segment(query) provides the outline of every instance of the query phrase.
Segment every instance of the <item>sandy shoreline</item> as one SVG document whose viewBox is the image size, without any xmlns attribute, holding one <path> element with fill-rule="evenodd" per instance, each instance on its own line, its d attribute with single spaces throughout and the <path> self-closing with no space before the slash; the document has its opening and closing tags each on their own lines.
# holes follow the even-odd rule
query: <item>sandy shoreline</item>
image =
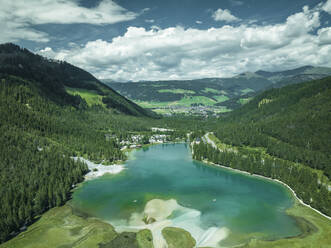
<svg viewBox="0 0 331 248">
<path fill-rule="evenodd" d="M 292 188 L 285 183 L 277 179 L 274 179 L 270 178 L 260 175 L 256 174 L 252 174 L 248 172 L 239 170 L 240 169 L 236 169 L 229 167 L 228 167 L 210 162 L 206 160 L 201 161 L 203 162 L 217 167 L 219 167 L 237 172 L 239 173 L 248 175 L 253 177 L 257 177 L 272 181 L 279 183 L 287 187 L 294 196 L 299 203 L 311 209 L 317 213 L 330 220 L 331 220 L 331 217 L 324 214 L 318 210 L 305 203 L 300 199 Z"/>
<path fill-rule="evenodd" d="M 163 236 L 162 231 L 163 229 L 168 227 L 179 228 L 189 232 L 196 242 L 196 247 L 219 247 L 218 243 L 226 238 L 229 233 L 229 229 L 225 227 L 216 227 L 216 226 L 204 228 L 201 222 L 201 217 L 202 213 L 198 210 L 193 208 L 189 208 L 179 205 L 175 199 L 164 200 L 160 199 L 152 199 L 146 203 L 143 212 L 133 212 L 128 219 L 110 221 L 109 223 L 113 225 L 116 231 L 120 232 L 129 231 L 136 232 L 140 230 L 147 229 L 151 231 L 153 238 L 153 243 L 155 248 L 162 248 L 167 247 L 167 243 Z M 151 220 L 152 218 L 153 221 L 146 223 L 143 219 Z"/>
<path fill-rule="evenodd" d="M 76 161 L 79 160 L 87 164 L 88 168 L 90 171 L 85 175 L 85 179 L 88 180 L 94 179 L 98 177 L 100 177 L 106 174 L 117 174 L 125 170 L 125 167 L 122 165 L 118 165 L 116 164 L 110 165 L 96 164 L 91 161 L 81 157 L 74 157 L 72 158 Z"/>
</svg>

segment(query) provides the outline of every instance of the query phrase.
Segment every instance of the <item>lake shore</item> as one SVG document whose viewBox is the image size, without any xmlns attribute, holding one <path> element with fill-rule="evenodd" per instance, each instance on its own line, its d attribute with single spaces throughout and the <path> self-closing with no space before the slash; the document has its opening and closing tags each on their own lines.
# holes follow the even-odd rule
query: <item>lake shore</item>
<svg viewBox="0 0 331 248">
<path fill-rule="evenodd" d="M 286 210 L 287 214 L 295 219 L 302 232 L 300 235 L 274 240 L 265 240 L 254 237 L 251 238 L 250 241 L 235 247 L 260 248 L 268 247 L 273 248 L 286 247 L 299 248 L 306 247 L 307 243 L 312 245 L 308 247 L 329 247 L 325 244 L 331 244 L 331 218 L 317 210 L 306 204 L 298 197 L 293 189 L 279 180 L 270 178 L 255 174 L 252 174 L 247 172 L 217 164 L 205 160 L 201 162 L 208 166 L 217 167 L 248 176 L 258 178 L 280 184 L 286 187 L 294 198 L 294 204 L 290 208 Z M 225 247 L 233 247 L 231 246 L 225 245 Z"/>
<path fill-rule="evenodd" d="M 279 183 L 286 187 L 292 194 L 297 201 L 304 206 L 309 208 L 311 209 L 322 216 L 330 220 L 331 220 L 331 217 L 324 214 L 318 210 L 305 203 L 300 199 L 292 188 L 285 183 L 277 179 L 274 179 L 270 178 L 260 175 L 256 174 L 252 174 L 248 172 L 239 170 L 240 169 L 236 169 L 229 167 L 217 164 L 214 163 L 206 160 L 201 161 L 203 162 L 217 167 L 219 167 L 233 171 L 243 174 L 248 175 L 253 177 L 257 177 L 271 181 Z"/>
<path fill-rule="evenodd" d="M 264 179 L 273 181 L 281 184 L 285 186 L 292 194 L 297 201 L 304 206 L 309 208 L 311 209 L 322 216 L 328 219 L 329 220 L 331 220 L 331 217 L 312 207 L 308 204 L 303 202 L 302 199 L 299 198 L 294 190 L 288 185 L 280 180 L 271 178 L 256 174 L 249 173 L 249 172 L 237 169 L 236 169 L 222 165 L 216 164 L 205 160 L 202 162 L 205 162 L 220 167 L 241 173 L 252 176 L 257 177 L 263 178 Z M 209 138 L 209 135 L 214 133 L 207 133 L 202 137 L 205 138 L 207 143 L 211 144 L 213 148 L 218 149 L 219 149 L 215 142 Z M 193 155 L 193 147 L 191 143 L 191 147 L 192 153 Z"/>
<path fill-rule="evenodd" d="M 104 165 L 100 163 L 101 164 L 97 164 L 89 160 L 82 157 L 74 157 L 72 158 L 76 161 L 81 161 L 87 164 L 88 168 L 90 171 L 84 176 L 85 180 L 89 180 L 97 178 L 102 176 L 106 174 L 117 174 L 125 170 L 125 167 L 122 165 L 118 164 Z"/>
</svg>

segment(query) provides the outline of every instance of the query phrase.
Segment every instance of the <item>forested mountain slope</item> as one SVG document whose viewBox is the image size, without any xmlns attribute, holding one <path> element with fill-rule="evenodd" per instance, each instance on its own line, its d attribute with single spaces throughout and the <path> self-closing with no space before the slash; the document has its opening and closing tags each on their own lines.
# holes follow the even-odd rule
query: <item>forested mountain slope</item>
<svg viewBox="0 0 331 248">
<path fill-rule="evenodd" d="M 227 141 L 236 144 L 244 144 L 256 146 L 268 147 L 269 152 L 293 161 L 301 162 L 315 168 L 323 170 L 326 175 L 331 178 L 331 96 L 331 77 L 292 85 L 277 89 L 272 89 L 265 92 L 256 97 L 248 104 L 230 114 L 224 121 L 225 126 L 217 131 L 218 135 Z M 231 129 L 231 132 L 227 132 L 226 129 Z"/>
<path fill-rule="evenodd" d="M 123 113 L 138 116 L 153 116 L 153 113 L 142 108 L 119 94 L 108 86 L 105 85 L 89 73 L 64 61 L 58 61 L 50 60 L 38 55 L 34 54 L 29 51 L 11 43 L 0 45 L 0 75 L 13 75 L 24 79 L 34 83 L 46 97 L 59 104 L 70 104 L 74 106 L 78 106 L 83 103 L 79 97 L 74 97 L 67 92 L 68 88 L 78 90 L 74 92 L 78 96 L 81 90 L 89 91 L 100 98 L 102 103 L 109 108 L 119 111 Z"/>
<path fill-rule="evenodd" d="M 134 104 L 102 84 L 87 72 L 68 64 L 50 61 L 11 44 L 0 45 L 0 243 L 15 235 L 22 226 L 30 224 L 36 217 L 48 209 L 62 204 L 70 198 L 70 192 L 73 186 L 83 180 L 83 176 L 88 170 L 86 164 L 72 160 L 73 155 L 100 162 L 111 163 L 125 159 L 125 155 L 121 150 L 116 137 L 123 137 L 130 131 L 147 130 L 146 125 L 141 124 L 137 116 L 146 118 L 151 114 Z M 87 102 L 92 93 L 100 100 L 99 104 L 91 104 Z M 69 94 L 68 92 L 77 92 L 83 95 Z M 106 139 L 106 135 L 116 138 Z"/>
<path fill-rule="evenodd" d="M 282 88 L 275 88 L 262 93 L 256 97 L 246 105 L 224 117 L 214 130 L 215 139 L 222 151 L 216 150 L 202 143 L 195 150 L 195 159 L 207 158 L 211 161 L 245 171 L 281 180 L 290 186 L 304 202 L 331 216 L 331 194 L 330 190 L 331 166 L 331 76 L 323 79 L 290 85 Z"/>
<path fill-rule="evenodd" d="M 331 76 L 323 79 L 308 82 L 304 83 L 291 85 L 280 89 L 272 89 L 261 94 L 255 98 L 250 103 L 235 111 L 229 116 L 227 121 L 233 121 L 237 123 L 250 123 L 256 127 L 259 131 L 282 141 L 309 151 L 315 151 L 330 155 L 331 147 Z M 331 175 L 330 171 L 327 175 Z"/>
</svg>

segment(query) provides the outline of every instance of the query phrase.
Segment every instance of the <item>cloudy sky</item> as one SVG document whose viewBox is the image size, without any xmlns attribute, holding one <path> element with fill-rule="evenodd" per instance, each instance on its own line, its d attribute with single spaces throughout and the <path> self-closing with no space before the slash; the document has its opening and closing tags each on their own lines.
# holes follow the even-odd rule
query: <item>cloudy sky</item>
<svg viewBox="0 0 331 248">
<path fill-rule="evenodd" d="M 175 79 L 191 79 L 211 77 L 228 77 L 247 71 L 265 70 L 274 71 L 294 68 L 305 65 L 331 66 L 331 0 L 279 0 L 275 1 L 263 0 L 90 0 L 0 0 L 0 43 L 13 42 L 45 56 L 60 60 L 65 60 L 90 72 L 100 79 L 105 78 L 117 81 L 162 80 Z"/>
</svg>

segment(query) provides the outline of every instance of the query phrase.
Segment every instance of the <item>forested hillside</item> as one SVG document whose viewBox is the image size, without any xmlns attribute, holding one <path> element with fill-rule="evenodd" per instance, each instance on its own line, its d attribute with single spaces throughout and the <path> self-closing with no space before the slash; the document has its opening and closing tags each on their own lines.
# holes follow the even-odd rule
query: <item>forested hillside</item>
<svg viewBox="0 0 331 248">
<path fill-rule="evenodd" d="M 120 137 L 125 137 L 130 132 L 151 130 L 144 125 L 149 120 L 137 119 L 133 116 L 139 116 L 143 117 L 153 115 L 129 101 L 98 81 L 90 74 L 80 69 L 66 63 L 50 61 L 11 44 L 0 45 L 0 218 L 0 243 L 15 235 L 21 227 L 30 223 L 39 215 L 50 208 L 61 205 L 70 198 L 70 192 L 73 186 L 83 180 L 83 176 L 89 170 L 85 164 L 72 159 L 75 155 L 99 162 L 111 163 L 126 159 L 118 144 Z M 72 94 L 73 89 L 83 90 L 97 95 L 100 100 L 100 104 L 88 104 L 89 98 L 84 99 L 85 95 Z M 114 138 L 106 139 L 106 135 Z M 126 116 L 121 113 L 130 114 Z"/>
<path fill-rule="evenodd" d="M 287 159 L 293 161 L 297 161 L 309 165 L 310 167 L 323 170 L 326 175 L 331 179 L 331 142 L 331 81 L 331 77 L 323 79 L 289 86 L 283 88 L 270 90 L 261 94 L 249 103 L 236 111 L 228 117 L 227 122 L 233 122 L 225 126 L 236 124 L 236 137 L 241 136 L 240 141 L 233 137 L 225 129 L 221 129 L 217 132 L 220 137 L 226 138 L 234 144 L 243 144 L 267 147 L 270 153 Z M 261 134 L 269 138 L 261 138 Z"/>
<path fill-rule="evenodd" d="M 302 200 L 325 213 L 331 216 L 331 193 L 328 189 L 331 177 L 331 86 L 331 77 L 294 85 L 278 89 L 272 89 L 261 94 L 246 105 L 232 113 L 221 121 L 214 131 L 215 141 L 220 149 L 215 150 L 209 145 L 202 143 L 195 147 L 195 158 L 200 160 L 205 158 L 219 164 L 281 180 L 291 186 Z"/>
<path fill-rule="evenodd" d="M 54 102 L 61 104 L 70 104 L 75 107 L 85 103 L 78 97 L 73 97 L 72 95 L 68 94 L 66 90 L 68 87 L 77 89 L 90 91 L 99 96 L 106 107 L 127 114 L 138 116 L 156 116 L 152 112 L 144 109 L 129 100 L 125 98 L 109 87 L 105 85 L 89 73 L 64 61 L 54 61 L 32 53 L 28 50 L 13 44 L 9 43 L 0 45 L 0 75 L 12 75 L 23 78 L 32 82 L 39 88 L 42 94 Z M 79 92 L 75 95 L 79 96 Z"/>
</svg>

